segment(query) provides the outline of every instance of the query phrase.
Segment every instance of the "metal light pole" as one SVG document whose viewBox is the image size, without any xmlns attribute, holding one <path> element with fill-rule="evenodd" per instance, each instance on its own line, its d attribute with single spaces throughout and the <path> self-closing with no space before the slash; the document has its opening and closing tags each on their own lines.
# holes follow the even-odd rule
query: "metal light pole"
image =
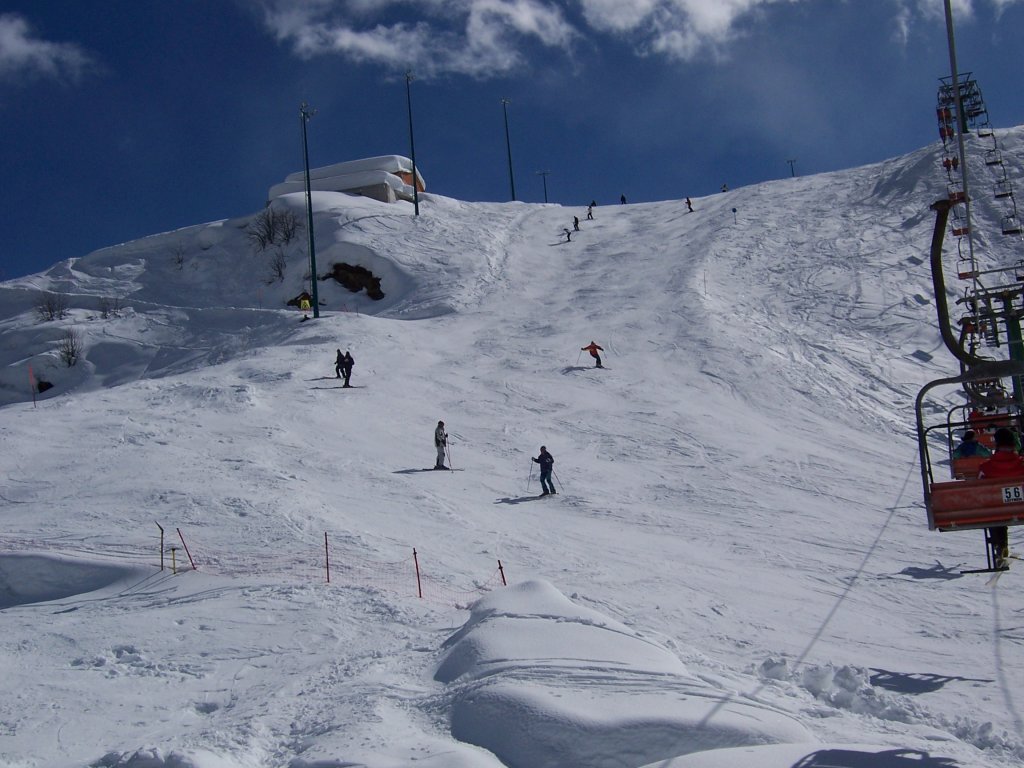
<svg viewBox="0 0 1024 768">
<path fill-rule="evenodd" d="M 313 314 L 313 318 L 319 318 L 319 309 L 313 223 L 310 176 L 307 135 L 307 124 L 316 111 L 312 109 L 303 101 L 300 106 L 300 119 L 302 131 L 307 219 L 308 244 L 311 278 L 311 293 Z"/>
<path fill-rule="evenodd" d="M 418 180 L 416 168 L 416 161 L 413 126 L 413 118 L 411 100 L 411 82 L 413 78 L 411 71 L 407 71 L 406 75 L 407 105 L 409 125 L 410 143 L 410 149 L 412 165 L 412 178 L 414 193 L 414 215 L 419 216 L 418 187 Z"/>
<path fill-rule="evenodd" d="M 551 172 L 548 170 L 544 170 L 542 171 L 537 171 L 536 174 L 541 176 L 543 180 L 544 198 L 544 202 L 548 204 L 548 193 L 547 189 L 546 178 Z"/>
<path fill-rule="evenodd" d="M 502 98 L 501 102 L 503 106 L 505 132 L 507 149 L 511 191 L 511 196 L 512 202 L 516 200 L 513 169 L 507 110 L 507 106 L 511 101 L 506 98 Z"/>
</svg>

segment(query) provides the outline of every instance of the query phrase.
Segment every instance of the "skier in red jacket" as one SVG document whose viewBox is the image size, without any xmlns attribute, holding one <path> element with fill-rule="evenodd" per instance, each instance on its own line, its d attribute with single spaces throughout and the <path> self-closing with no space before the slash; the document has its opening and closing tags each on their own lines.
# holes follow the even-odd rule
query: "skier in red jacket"
<svg viewBox="0 0 1024 768">
<path fill-rule="evenodd" d="M 581 348 L 581 351 L 589 351 L 590 355 L 596 360 L 596 368 L 603 368 L 601 358 L 598 352 L 604 350 L 592 340 L 588 346 Z"/>
</svg>

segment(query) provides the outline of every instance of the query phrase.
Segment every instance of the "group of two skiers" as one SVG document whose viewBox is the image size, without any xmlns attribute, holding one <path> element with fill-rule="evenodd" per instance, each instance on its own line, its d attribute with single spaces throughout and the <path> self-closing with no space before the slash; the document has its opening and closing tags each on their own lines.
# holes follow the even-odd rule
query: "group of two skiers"
<svg viewBox="0 0 1024 768">
<path fill-rule="evenodd" d="M 554 458 L 547 450 L 545 446 L 541 446 L 539 457 L 531 457 L 531 461 L 540 465 L 540 480 L 542 488 L 541 496 L 544 496 L 557 493 L 551 478 L 553 470 Z M 434 431 L 434 441 L 437 454 L 434 470 L 446 470 L 450 468 L 445 465 L 448 441 L 448 437 L 443 421 L 439 421 Z"/>
<path fill-rule="evenodd" d="M 336 377 L 344 379 L 343 387 L 350 387 L 350 379 L 354 363 L 354 359 L 348 350 L 343 354 L 340 349 L 337 349 L 336 361 L 335 363 Z"/>
</svg>

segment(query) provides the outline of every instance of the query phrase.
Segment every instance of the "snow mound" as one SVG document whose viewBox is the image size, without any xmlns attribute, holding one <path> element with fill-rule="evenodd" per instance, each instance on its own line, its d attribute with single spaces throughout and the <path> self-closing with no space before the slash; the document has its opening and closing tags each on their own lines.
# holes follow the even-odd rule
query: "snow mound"
<svg viewBox="0 0 1024 768">
<path fill-rule="evenodd" d="M 656 768 L 734 768 L 738 766 L 755 766 L 759 768 L 956 768 L 964 764 L 948 758 L 937 757 L 920 750 L 856 744 L 844 744 L 840 745 L 822 744 L 811 747 L 807 745 L 786 744 L 767 746 L 721 749 L 656 763 Z M 642 768 L 655 768 L 653 764 Z"/>
<path fill-rule="evenodd" d="M 677 657 L 621 623 L 572 602 L 547 582 L 531 581 L 494 593 L 475 603 L 469 621 L 445 643 L 447 652 L 434 677 L 451 686 L 451 731 L 456 738 L 489 749 L 509 768 L 540 768 L 571 765 L 581 768 L 602 768 L 643 763 L 706 749 L 809 740 L 807 732 L 792 718 L 755 701 L 746 700 L 691 675 Z"/>
<path fill-rule="evenodd" d="M 42 554 L 5 553 L 0 556 L 0 610 L 22 605 L 41 603 L 92 592 L 115 584 L 135 572 L 134 568 L 109 564 L 74 560 Z"/>
</svg>

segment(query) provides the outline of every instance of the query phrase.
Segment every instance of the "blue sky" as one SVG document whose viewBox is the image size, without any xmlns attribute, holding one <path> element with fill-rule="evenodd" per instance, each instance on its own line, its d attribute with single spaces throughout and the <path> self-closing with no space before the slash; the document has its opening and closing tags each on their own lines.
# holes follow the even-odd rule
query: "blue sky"
<svg viewBox="0 0 1024 768">
<path fill-rule="evenodd" d="M 510 191 L 501 98 L 507 98 L 517 199 L 543 201 L 541 170 L 547 170 L 549 200 L 566 204 L 616 203 L 622 193 L 632 202 L 694 197 L 790 174 L 789 158 L 800 175 L 852 167 L 898 155 L 937 140 L 934 108 L 937 79 L 949 71 L 942 3 L 935 0 L 320 0 L 5 0 L 0 7 L 0 160 L 5 194 L 0 279 L 21 276 L 105 246 L 193 224 L 252 213 L 263 207 L 267 188 L 302 167 L 299 104 L 305 100 L 319 111 L 308 126 L 312 166 L 383 154 L 409 154 L 404 72 L 411 69 L 417 161 L 430 191 L 468 200 L 508 200 Z M 1024 0 L 955 0 L 959 69 L 975 73 L 996 127 L 1024 124 Z"/>
</svg>

